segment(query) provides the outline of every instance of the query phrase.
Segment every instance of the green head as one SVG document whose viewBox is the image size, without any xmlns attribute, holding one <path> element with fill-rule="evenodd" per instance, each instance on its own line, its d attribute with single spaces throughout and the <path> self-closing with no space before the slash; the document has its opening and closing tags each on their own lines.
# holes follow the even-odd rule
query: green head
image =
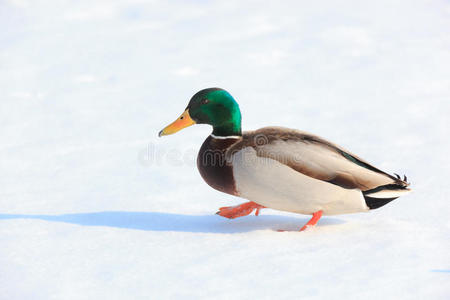
<svg viewBox="0 0 450 300">
<path fill-rule="evenodd" d="M 213 126 L 213 134 L 217 136 L 228 136 L 235 135 L 239 136 L 242 134 L 241 129 L 241 115 L 239 107 L 237 103 L 231 95 L 225 90 L 218 88 L 209 88 L 197 92 L 191 99 L 184 113 L 174 122 L 162 130 L 159 134 L 160 136 L 174 133 L 184 128 L 194 124 L 208 124 Z"/>
</svg>

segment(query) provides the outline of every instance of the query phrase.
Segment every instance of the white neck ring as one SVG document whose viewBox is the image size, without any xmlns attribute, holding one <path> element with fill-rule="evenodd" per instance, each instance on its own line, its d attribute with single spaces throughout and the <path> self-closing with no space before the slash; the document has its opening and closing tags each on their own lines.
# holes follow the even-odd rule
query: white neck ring
<svg viewBox="0 0 450 300">
<path fill-rule="evenodd" d="M 213 134 L 211 134 L 211 138 L 212 137 L 216 139 L 238 139 L 241 137 L 239 136 L 234 135 L 230 136 L 217 136 Z"/>
</svg>

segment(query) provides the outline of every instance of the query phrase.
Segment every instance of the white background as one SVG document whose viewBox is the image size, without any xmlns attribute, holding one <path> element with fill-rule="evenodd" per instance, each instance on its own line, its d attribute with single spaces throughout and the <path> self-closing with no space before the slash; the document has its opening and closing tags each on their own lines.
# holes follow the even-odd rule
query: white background
<svg viewBox="0 0 450 300">
<path fill-rule="evenodd" d="M 449 175 L 450 165 L 450 5 L 448 1 L 215 1 L 2 1 L 0 10 L 0 299 L 228 299 L 232 298 L 287 299 L 427 299 L 450 299 Z M 296 232 L 310 217 L 264 209 L 261 215 L 229 220 L 213 215 L 219 207 L 237 204 L 244 201 L 212 190 L 200 177 L 195 165 L 196 152 L 211 129 L 205 125 L 191 127 L 175 135 L 159 139 L 157 131 L 179 116 L 196 90 L 216 86 L 227 89 L 241 105 L 244 131 L 274 124 L 316 133 L 346 148 L 388 172 L 407 173 L 414 192 L 370 213 L 324 217 L 316 228 L 306 232 Z M 280 234 L 276 229 L 292 229 Z"/>
</svg>

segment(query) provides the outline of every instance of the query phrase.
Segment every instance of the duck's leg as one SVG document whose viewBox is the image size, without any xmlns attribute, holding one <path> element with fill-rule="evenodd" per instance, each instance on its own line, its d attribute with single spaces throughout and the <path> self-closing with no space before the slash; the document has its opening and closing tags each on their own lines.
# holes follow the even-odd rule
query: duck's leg
<svg viewBox="0 0 450 300">
<path fill-rule="evenodd" d="M 219 208 L 219 211 L 215 214 L 231 219 L 248 215 L 254 211 L 256 209 L 255 215 L 258 216 L 261 208 L 265 208 L 265 207 L 254 202 L 247 202 L 242 204 L 234 206 L 227 207 L 223 207 Z"/>
<path fill-rule="evenodd" d="M 303 231 L 310 227 L 312 227 L 316 225 L 318 221 L 322 216 L 322 210 L 318 210 L 320 211 L 314 212 L 312 218 L 299 230 L 302 231 Z"/>
</svg>

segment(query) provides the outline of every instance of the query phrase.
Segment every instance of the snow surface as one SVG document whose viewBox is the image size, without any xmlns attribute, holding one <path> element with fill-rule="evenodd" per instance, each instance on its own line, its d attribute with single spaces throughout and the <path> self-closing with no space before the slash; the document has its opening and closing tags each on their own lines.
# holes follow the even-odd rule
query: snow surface
<svg viewBox="0 0 450 300">
<path fill-rule="evenodd" d="M 1 0 L 0 10 L 0 299 L 305 299 L 450 299 L 450 186 L 448 182 L 450 166 L 450 3 L 444 0 L 422 1 L 240 1 L 54 1 Z M 316 228 L 303 233 L 295 232 L 309 217 L 264 209 L 261 215 L 229 220 L 213 215 L 219 207 L 244 201 L 212 190 L 202 180 L 195 166 L 196 152 L 211 129 L 207 126 L 194 126 L 175 135 L 159 139 L 156 133 L 180 114 L 193 94 L 200 89 L 213 86 L 225 87 L 240 102 L 245 130 L 275 124 L 306 130 L 330 139 L 387 171 L 407 174 L 415 191 L 372 213 L 324 217 Z M 294 230 L 280 233 L 277 228 Z"/>
</svg>

